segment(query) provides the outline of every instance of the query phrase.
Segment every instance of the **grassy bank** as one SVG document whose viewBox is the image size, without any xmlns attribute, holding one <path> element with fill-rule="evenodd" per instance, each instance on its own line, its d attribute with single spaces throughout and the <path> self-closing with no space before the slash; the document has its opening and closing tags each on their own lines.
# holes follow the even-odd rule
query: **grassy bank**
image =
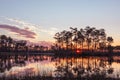
<svg viewBox="0 0 120 80">
<path fill-rule="evenodd" d="M 120 80 L 120 78 L 112 78 L 108 77 L 108 78 L 101 76 L 95 75 L 97 76 L 87 77 L 83 77 L 85 78 L 79 77 L 74 78 L 70 77 L 55 77 L 57 78 L 53 77 L 46 77 L 34 76 L 35 77 L 30 76 L 28 77 L 29 76 L 25 77 L 17 78 L 16 77 L 12 78 L 0 78 L 0 80 Z"/>
</svg>

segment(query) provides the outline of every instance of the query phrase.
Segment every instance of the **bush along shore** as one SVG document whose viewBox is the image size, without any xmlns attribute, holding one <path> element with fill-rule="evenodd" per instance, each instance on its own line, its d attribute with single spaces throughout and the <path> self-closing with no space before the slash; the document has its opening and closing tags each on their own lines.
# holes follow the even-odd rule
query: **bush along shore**
<svg viewBox="0 0 120 80">
<path fill-rule="evenodd" d="M 39 76 L 30 76 L 21 77 L 19 78 L 15 77 L 9 78 L 11 77 L 8 78 L 4 77 L 0 78 L 0 80 L 120 80 L 120 78 L 116 78 L 106 77 L 103 75 L 93 75 L 90 77 L 51 77 L 41 76 L 43 77 Z"/>
</svg>

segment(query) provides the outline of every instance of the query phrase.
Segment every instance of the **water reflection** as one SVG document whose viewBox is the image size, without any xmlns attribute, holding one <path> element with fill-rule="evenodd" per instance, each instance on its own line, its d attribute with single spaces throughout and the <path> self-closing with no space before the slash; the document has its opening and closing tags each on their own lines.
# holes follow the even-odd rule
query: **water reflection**
<svg viewBox="0 0 120 80">
<path fill-rule="evenodd" d="M 0 77 L 15 78 L 13 77 L 20 78 L 27 76 L 43 76 L 58 77 L 79 78 L 83 78 L 88 77 L 86 78 L 93 77 L 97 77 L 98 75 L 102 77 L 109 77 L 120 78 L 119 73 L 120 75 L 120 61 L 119 57 L 110 57 L 112 56 L 106 57 L 74 57 L 70 58 L 72 57 L 57 58 L 52 56 L 39 55 L 41 56 L 30 56 L 26 58 L 26 56 L 19 56 L 16 58 L 13 56 L 6 57 L 2 58 L 1 56 L 0 61 Z"/>
<path fill-rule="evenodd" d="M 114 68 L 113 68 L 111 63 L 108 62 L 109 59 L 106 60 L 106 58 L 90 57 L 83 57 L 79 58 L 66 58 L 60 59 L 60 61 L 56 63 L 56 67 L 57 69 L 55 70 L 57 78 L 58 77 L 62 77 L 60 76 L 65 77 L 88 77 L 100 75 L 101 76 L 109 76 L 109 74 L 112 74 L 114 70 Z"/>
</svg>

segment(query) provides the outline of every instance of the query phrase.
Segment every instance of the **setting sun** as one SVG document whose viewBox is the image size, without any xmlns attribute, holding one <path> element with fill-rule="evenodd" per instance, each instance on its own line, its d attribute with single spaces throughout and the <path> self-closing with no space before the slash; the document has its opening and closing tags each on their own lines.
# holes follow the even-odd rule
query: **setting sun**
<svg viewBox="0 0 120 80">
<path fill-rule="evenodd" d="M 120 0 L 0 0 L 0 80 L 120 80 Z"/>
</svg>

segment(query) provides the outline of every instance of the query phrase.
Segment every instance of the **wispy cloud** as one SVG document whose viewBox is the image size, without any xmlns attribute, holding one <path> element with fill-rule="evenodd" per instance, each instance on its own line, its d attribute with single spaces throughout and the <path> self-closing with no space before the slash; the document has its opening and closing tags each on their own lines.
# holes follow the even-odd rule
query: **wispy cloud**
<svg viewBox="0 0 120 80">
<path fill-rule="evenodd" d="M 54 27 L 50 27 L 48 30 L 48 28 L 46 29 L 42 26 L 41 26 L 31 23 L 25 21 L 12 18 L 8 18 L 6 17 L 4 18 L 14 23 L 14 25 L 21 28 L 21 27 L 24 28 L 31 30 L 38 33 L 43 32 L 51 35 L 55 35 L 54 34 L 58 29 Z"/>
<path fill-rule="evenodd" d="M 37 25 L 30 23 L 29 22 L 17 19 L 5 17 L 5 19 L 13 23 L 11 24 L 21 28 L 26 28 L 32 30 L 38 30 L 39 27 Z"/>
<path fill-rule="evenodd" d="M 13 37 L 15 35 L 16 38 L 16 35 L 23 35 L 21 36 L 25 38 L 24 39 L 28 40 L 27 38 L 30 37 L 28 38 L 33 38 L 31 39 L 33 40 L 29 39 L 31 41 L 42 41 L 40 40 L 44 41 L 43 40 L 47 41 L 48 40 L 53 41 L 53 37 L 56 32 L 58 32 L 59 29 L 58 29 L 54 27 L 49 27 L 41 26 L 37 24 L 37 25 L 30 22 L 19 19 L 6 17 L 0 17 L 1 21 L 2 21 L 4 22 L 0 22 L 0 24 L 4 25 L 3 24 L 6 26 L 9 26 L 9 31 L 14 32 Z M 34 37 L 32 33 L 32 36 L 30 33 L 29 35 L 31 36 L 27 36 L 28 34 L 26 33 L 29 33 L 24 31 L 28 31 L 34 33 L 35 34 Z M 18 30 L 20 30 L 15 32 L 14 30 L 16 29 L 13 30 L 13 27 L 17 29 Z M 19 31 L 24 30 L 21 32 Z M 6 29 L 5 27 L 4 29 Z M 3 27 L 2 28 L 3 30 Z M 7 28 L 8 30 L 8 27 Z"/>
<path fill-rule="evenodd" d="M 20 36 L 22 36 L 28 38 L 33 38 L 34 39 L 36 35 L 37 34 L 33 32 L 26 29 L 21 29 L 17 27 L 8 25 L 0 25 L 0 27 L 1 29 L 10 30 L 8 31 L 13 32 Z"/>
</svg>

